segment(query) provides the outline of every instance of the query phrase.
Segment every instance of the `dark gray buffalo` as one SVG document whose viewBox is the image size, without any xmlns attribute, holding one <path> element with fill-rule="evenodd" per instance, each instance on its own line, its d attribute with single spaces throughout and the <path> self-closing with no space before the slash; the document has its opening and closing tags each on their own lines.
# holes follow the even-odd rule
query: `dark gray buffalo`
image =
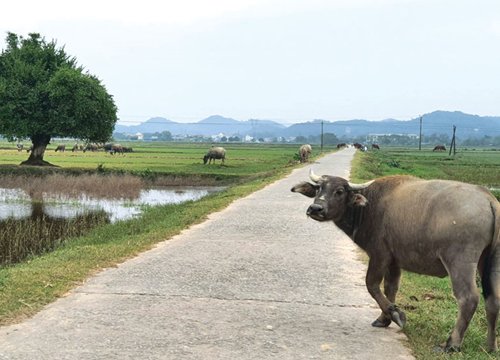
<svg viewBox="0 0 500 360">
<path fill-rule="evenodd" d="M 225 156 L 226 152 L 224 148 L 222 147 L 213 147 L 209 149 L 209 150 L 206 154 L 203 159 L 204 164 L 208 163 L 209 164 L 213 161 L 215 164 L 215 159 L 222 159 L 221 164 L 224 164 Z"/>
<path fill-rule="evenodd" d="M 444 351 L 459 351 L 465 332 L 478 304 L 479 296 L 476 284 L 476 267 L 481 275 L 488 325 L 487 345 L 490 351 L 497 351 L 496 327 L 500 304 L 500 204 L 485 188 L 455 181 L 433 180 L 428 181 L 408 176 L 396 176 L 380 178 L 364 184 L 353 184 L 342 178 L 331 176 L 317 176 L 311 171 L 310 176 L 312 183 L 303 182 L 293 187 L 292 191 L 315 199 L 307 210 L 307 215 L 317 221 L 332 221 L 366 252 L 370 258 L 366 278 L 366 287 L 381 308 L 382 314 L 371 324 L 376 327 L 388 327 L 392 320 L 401 327 L 406 323 L 406 316 L 395 304 L 402 269 L 417 273 L 440 277 L 450 276 L 454 295 L 457 300 L 459 309 L 457 322 L 446 342 L 441 345 Z M 384 295 L 379 287 L 384 280 Z"/>
</svg>

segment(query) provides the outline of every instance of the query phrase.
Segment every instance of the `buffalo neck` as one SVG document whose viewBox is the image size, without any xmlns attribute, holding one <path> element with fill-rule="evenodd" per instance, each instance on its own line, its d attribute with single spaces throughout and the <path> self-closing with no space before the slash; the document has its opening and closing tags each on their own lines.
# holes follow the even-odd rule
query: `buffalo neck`
<svg viewBox="0 0 500 360">
<path fill-rule="evenodd" d="M 355 237 L 356 233 L 361 225 L 363 217 L 363 207 L 357 207 L 349 206 L 346 212 L 341 220 L 335 222 L 336 225 L 347 235 L 354 241 L 356 242 Z"/>
</svg>

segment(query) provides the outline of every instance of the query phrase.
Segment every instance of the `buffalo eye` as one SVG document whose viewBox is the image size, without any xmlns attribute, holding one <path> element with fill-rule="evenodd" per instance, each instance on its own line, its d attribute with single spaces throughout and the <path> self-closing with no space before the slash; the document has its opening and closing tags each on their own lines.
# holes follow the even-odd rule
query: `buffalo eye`
<svg viewBox="0 0 500 360">
<path fill-rule="evenodd" d="M 336 196 L 340 196 L 344 194 L 344 192 L 345 192 L 343 188 L 340 188 L 336 190 L 335 193 Z"/>
</svg>

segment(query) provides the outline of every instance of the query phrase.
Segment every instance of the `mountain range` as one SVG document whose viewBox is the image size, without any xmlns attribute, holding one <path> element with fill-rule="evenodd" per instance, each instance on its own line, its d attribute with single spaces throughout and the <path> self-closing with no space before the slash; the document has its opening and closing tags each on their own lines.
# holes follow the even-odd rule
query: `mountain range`
<svg viewBox="0 0 500 360">
<path fill-rule="evenodd" d="M 173 135 L 198 135 L 209 136 L 221 133 L 227 136 L 241 136 L 249 135 L 255 137 L 289 137 L 318 135 L 322 132 L 327 133 L 333 133 L 340 138 L 353 138 L 373 134 L 395 134 L 418 135 L 420 130 L 420 117 L 409 120 L 388 119 L 377 121 L 359 119 L 335 121 L 330 121 L 318 119 L 294 124 L 287 126 L 274 121 L 253 119 L 240 121 L 218 115 L 214 115 L 197 122 L 189 123 L 179 123 L 160 117 L 154 117 L 138 125 L 128 126 L 117 124 L 115 128 L 115 133 L 131 134 L 142 133 L 160 133 L 167 130 Z M 494 136 L 500 136 L 500 117 L 471 115 L 458 111 L 453 112 L 445 111 L 435 111 L 422 116 L 422 135 L 444 134 L 451 135 L 455 125 L 457 137 L 464 139 L 473 137 Z"/>
</svg>

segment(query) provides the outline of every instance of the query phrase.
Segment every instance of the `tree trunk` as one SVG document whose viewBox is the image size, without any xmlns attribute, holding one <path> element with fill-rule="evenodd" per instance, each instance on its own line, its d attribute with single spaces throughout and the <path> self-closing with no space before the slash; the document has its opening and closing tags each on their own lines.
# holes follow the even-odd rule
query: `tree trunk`
<svg viewBox="0 0 500 360">
<path fill-rule="evenodd" d="M 50 136 L 46 135 L 37 135 L 32 137 L 31 136 L 32 143 L 32 147 L 29 158 L 25 161 L 20 164 L 21 165 L 44 166 L 55 166 L 43 160 L 44 154 L 47 146 L 50 142 Z"/>
</svg>

